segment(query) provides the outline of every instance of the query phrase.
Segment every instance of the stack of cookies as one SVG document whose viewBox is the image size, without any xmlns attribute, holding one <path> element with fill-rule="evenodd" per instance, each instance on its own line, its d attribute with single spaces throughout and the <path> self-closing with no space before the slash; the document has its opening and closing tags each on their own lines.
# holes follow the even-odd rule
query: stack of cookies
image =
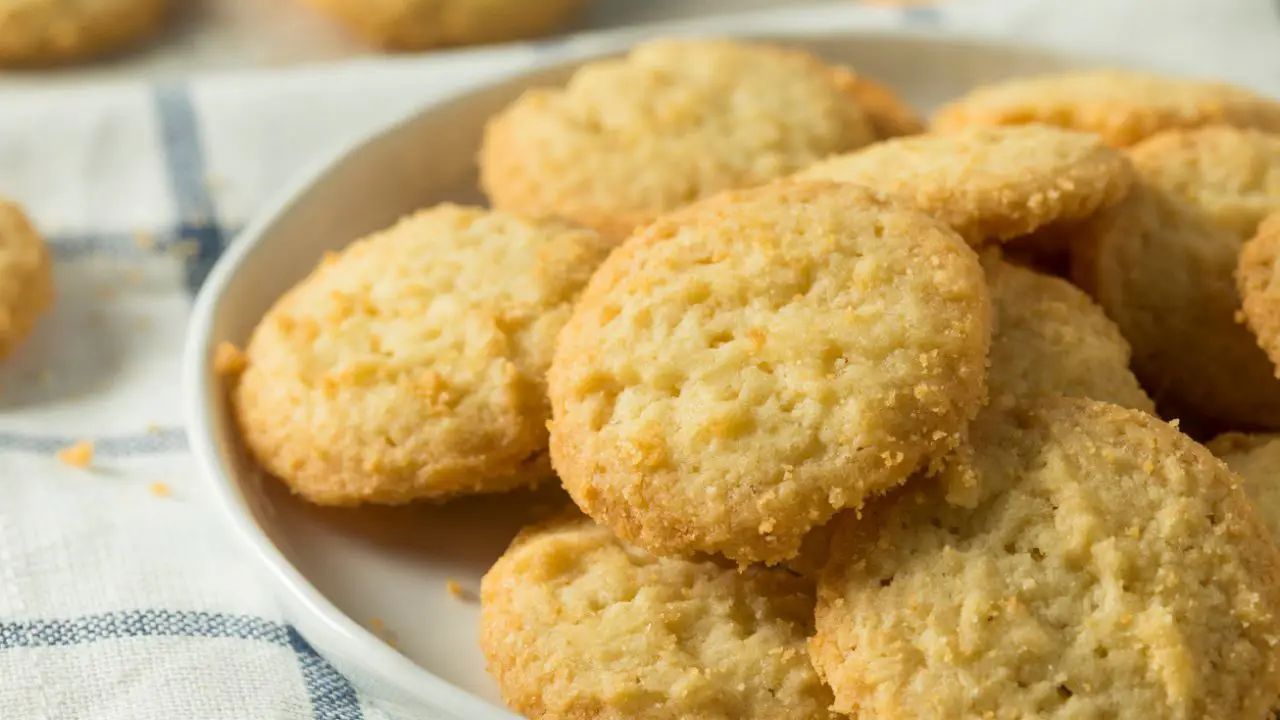
<svg viewBox="0 0 1280 720">
<path fill-rule="evenodd" d="M 308 501 L 324 504 L 401 503 L 560 482 L 576 506 L 522 531 L 482 582 L 481 645 L 508 705 L 533 718 L 1267 718 L 1280 694 L 1280 456 L 1280 379 L 1280 213 L 1280 126 L 1280 103 L 1228 85 L 1117 72 L 1042 77 L 978 89 L 938 112 L 928 133 L 904 101 L 868 78 L 797 51 L 716 41 L 649 42 L 623 58 L 586 64 L 564 88 L 532 90 L 490 121 L 480 156 L 481 182 L 495 209 L 442 206 L 426 209 L 328 259 L 268 312 L 228 378 L 245 441 L 260 463 Z"/>
</svg>

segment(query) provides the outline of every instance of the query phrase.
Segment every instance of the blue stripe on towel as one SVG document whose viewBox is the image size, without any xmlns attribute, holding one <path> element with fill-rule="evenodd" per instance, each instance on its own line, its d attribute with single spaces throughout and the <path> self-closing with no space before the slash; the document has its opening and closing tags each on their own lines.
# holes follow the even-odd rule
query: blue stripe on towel
<svg viewBox="0 0 1280 720">
<path fill-rule="evenodd" d="M 86 439 L 94 444 L 95 456 L 105 458 L 119 458 L 184 452 L 188 449 L 185 432 L 180 428 L 159 428 L 154 431 L 129 435 L 96 437 L 20 434 L 9 432 L 0 432 L 0 452 L 9 451 L 36 454 L 51 454 Z"/>
<path fill-rule="evenodd" d="M 216 203 L 208 188 L 207 170 L 201 142 L 199 124 L 188 88 L 181 84 L 158 86 L 155 91 L 155 102 L 162 132 L 162 149 L 179 220 L 178 235 L 185 240 L 196 244 L 196 251 L 187 262 L 186 272 L 188 290 L 194 293 L 200 286 L 223 249 L 225 235 L 218 222 Z"/>
<path fill-rule="evenodd" d="M 362 720 L 363 715 L 354 689 L 346 679 L 318 655 L 292 627 L 256 617 L 189 611 L 143 610 L 92 615 L 68 620 L 46 620 L 11 622 L 0 622 L 0 651 L 22 648 L 50 648 L 75 646 L 128 638 L 226 638 L 268 643 L 289 648 L 296 654 L 315 720 Z"/>
</svg>

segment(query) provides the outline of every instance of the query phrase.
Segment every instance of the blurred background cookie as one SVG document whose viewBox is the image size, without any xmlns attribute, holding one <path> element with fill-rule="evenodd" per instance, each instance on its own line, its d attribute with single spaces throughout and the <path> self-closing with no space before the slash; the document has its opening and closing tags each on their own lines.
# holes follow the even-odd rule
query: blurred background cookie
<svg viewBox="0 0 1280 720">
<path fill-rule="evenodd" d="M 43 237 L 34 228 L 21 208 L 13 203 L 0 198 L 0 359 L 7 357 L 30 334 L 39 316 L 45 312 L 53 302 L 53 285 L 51 259 Z"/>
<path fill-rule="evenodd" d="M 850 88 L 853 76 L 801 51 L 724 41 L 660 40 L 636 47 L 625 58 L 592 62 L 579 69 L 564 89 L 532 89 L 488 123 L 479 159 L 482 185 L 495 207 L 530 217 L 558 217 L 581 223 L 619 241 L 635 228 L 663 213 L 724 190 L 757 185 L 789 174 L 825 157 L 857 148 L 877 140 L 876 128 Z"/>
<path fill-rule="evenodd" d="M 157 33 L 163 24 L 170 5 L 169 0 L 6 0 L 0 3 L 0 66 L 30 66 L 51 65 L 90 58 L 130 47 Z"/>
<path fill-rule="evenodd" d="M 546 451 L 549 411 L 544 378 L 556 334 L 569 316 L 572 301 L 606 251 L 594 232 L 555 225 L 532 224 L 477 208 L 443 205 L 419 212 L 329 258 L 274 305 L 251 336 L 233 393 L 235 410 L 248 446 L 263 465 L 309 501 L 324 505 L 385 504 L 511 489 L 551 477 Z"/>
<path fill-rule="evenodd" d="M 1280 542 L 1280 435 L 1233 433 L 1220 435 L 1208 443 L 1207 447 L 1241 477 L 1246 494 L 1253 500 L 1274 539 Z"/>
<path fill-rule="evenodd" d="M 412 51 L 442 47 L 494 43 L 534 37 L 554 32 L 569 23 L 584 5 L 584 0 L 303 0 L 308 4 L 346 26 L 370 43 L 387 50 Z"/>
</svg>

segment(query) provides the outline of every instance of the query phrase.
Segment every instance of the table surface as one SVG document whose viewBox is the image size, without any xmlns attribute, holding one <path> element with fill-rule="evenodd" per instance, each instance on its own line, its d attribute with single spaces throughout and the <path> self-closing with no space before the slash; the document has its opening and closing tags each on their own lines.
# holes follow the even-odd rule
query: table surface
<svg viewBox="0 0 1280 720">
<path fill-rule="evenodd" d="M 180 0 L 174 4 L 183 6 L 163 39 L 142 51 L 112 60 L 52 71 L 0 72 L 0 89 L 132 78 L 166 78 L 201 72 L 283 67 L 369 55 L 373 52 L 339 27 L 303 6 L 299 0 Z M 812 0 L 801 3 L 785 0 L 590 0 L 590 9 L 576 26 L 578 30 L 602 29 L 730 12 L 740 12 L 793 5 L 823 4 Z"/>
</svg>

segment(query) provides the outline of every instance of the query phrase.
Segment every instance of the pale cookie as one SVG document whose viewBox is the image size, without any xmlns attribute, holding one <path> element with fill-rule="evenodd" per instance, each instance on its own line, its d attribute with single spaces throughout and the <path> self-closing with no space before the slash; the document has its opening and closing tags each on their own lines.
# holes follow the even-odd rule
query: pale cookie
<svg viewBox="0 0 1280 720">
<path fill-rule="evenodd" d="M 234 404 L 247 444 L 262 464 L 304 498 L 319 504 L 400 503 L 420 499 L 505 490 L 549 477 L 545 376 L 556 335 L 568 318 L 573 300 L 607 250 L 599 237 L 589 231 L 533 224 L 476 208 L 442 205 L 414 214 L 332 256 L 275 304 L 252 335 L 234 387 Z"/>
<path fill-rule="evenodd" d="M 1121 200 L 1132 182 L 1134 173 L 1126 159 L 1091 135 L 1045 126 L 965 129 L 951 135 L 925 135 L 882 142 L 853 153 L 832 158 L 801 172 L 799 178 L 856 183 L 907 201 L 942 219 L 973 245 L 1016 238 L 1055 222 L 1078 220 Z"/>
<path fill-rule="evenodd" d="M 32 225 L 20 207 L 13 203 L 0 199 L 0 359 L 8 357 L 30 334 L 38 319 L 52 304 L 54 296 L 51 259 L 44 239 Z"/>
<path fill-rule="evenodd" d="M 973 125 L 1020 125 L 1040 122 L 1098 134 L 1109 144 L 1119 147 L 1130 146 L 1162 130 L 1220 124 L 1280 131 L 1280 102 L 1234 85 L 1126 71 L 1106 70 L 1016 79 L 981 87 L 937 111 L 931 123 L 935 130 L 950 132 Z"/>
<path fill-rule="evenodd" d="M 346 26 L 372 44 L 391 51 L 415 51 L 441 47 L 495 43 L 535 37 L 551 33 L 568 24 L 578 13 L 584 4 L 583 0 L 306 0 L 309 4 Z"/>
<path fill-rule="evenodd" d="M 1132 345 L 1134 371 L 1168 418 L 1189 414 L 1192 419 L 1227 428 L 1280 428 L 1280 380 L 1275 379 L 1272 365 L 1246 328 L 1235 321 L 1240 305 L 1232 277 L 1242 242 L 1230 229 L 1217 224 L 1192 205 L 1141 182 L 1123 203 L 1103 212 L 1077 229 L 1078 236 L 1073 239 L 1072 275 L 1077 284 L 1090 291 Z"/>
<path fill-rule="evenodd" d="M 1277 255 L 1280 250 L 1280 209 L 1261 223 L 1255 236 L 1245 244 L 1240 254 L 1236 271 L 1237 286 L 1243 305 L 1242 318 L 1251 330 L 1257 343 L 1266 353 L 1275 367 L 1280 367 L 1280 270 L 1277 266 Z"/>
<path fill-rule="evenodd" d="M 1235 475 L 1204 448 L 1151 415 L 1088 400 L 1042 398 L 1036 406 L 1014 411 L 1004 421 L 974 427 L 974 458 L 982 491 L 974 510 L 947 503 L 939 484 L 916 483 L 867 506 L 860 520 L 841 516 L 821 580 L 811 657 L 835 694 L 834 710 L 861 718 L 1044 719 L 1090 718 L 1186 720 L 1264 718 L 1280 692 L 1280 554 Z"/>
<path fill-rule="evenodd" d="M 1280 208 L 1280 136 L 1247 129 L 1216 126 L 1198 129 L 1167 131 L 1151 137 L 1130 149 L 1130 158 L 1142 176 L 1149 182 L 1198 206 L 1216 221 L 1232 229 L 1241 238 L 1252 237 L 1264 217 Z"/>
<path fill-rule="evenodd" d="M 625 720 L 636 718 L 651 720 L 775 720 L 834 720 L 831 692 L 820 682 L 804 648 L 813 627 L 813 584 L 786 571 L 752 567 L 740 571 L 711 562 L 660 558 L 622 543 L 606 530 L 579 516 L 526 529 L 484 577 L 481 592 L 480 645 L 508 706 L 534 720 Z"/>
<path fill-rule="evenodd" d="M 84 59 L 109 53 L 134 45 L 157 33 L 162 26 L 170 5 L 168 0 L 1 0 L 0 5 L 0 66 L 48 65 Z"/>
<path fill-rule="evenodd" d="M 860 187 L 826 183 L 785 183 L 724 195 L 665 217 L 621 245 L 594 276 L 559 341 L 549 378 L 553 412 L 551 447 L 553 464 L 578 506 L 627 540 L 665 556 L 717 551 L 739 562 L 780 562 L 797 554 L 803 536 L 842 508 L 860 506 L 866 498 L 903 482 L 912 472 L 954 448 L 982 402 L 990 331 L 990 301 L 977 257 L 954 232 L 924 213 L 879 199 Z"/>
<path fill-rule="evenodd" d="M 920 117 L 908 103 L 888 87 L 866 76 L 853 72 L 847 72 L 837 76 L 843 84 L 845 91 L 855 99 L 866 114 L 878 139 L 885 139 L 922 133 L 925 127 Z"/>
<path fill-rule="evenodd" d="M 1243 479 L 1243 486 L 1247 494 L 1254 502 L 1273 539 L 1280 541 L 1280 435 L 1233 433 L 1225 433 L 1211 441 L 1207 447 Z"/>
<path fill-rule="evenodd" d="M 1098 400 L 1153 413 L 1154 406 L 1129 367 L 1131 348 L 1116 326 L 1087 294 L 1065 281 L 1004 262 L 995 257 L 985 257 L 984 266 L 991 289 L 993 312 L 993 331 L 990 355 L 989 394 L 992 406 L 1005 406 L 1044 395 L 1061 395 Z"/>
<path fill-rule="evenodd" d="M 559 217 L 592 227 L 617 240 L 661 214 L 723 190 L 757 185 L 791 173 L 829 155 L 857 148 L 876 140 L 875 130 L 849 85 L 857 86 L 854 75 L 800 51 L 722 41 L 664 40 L 641 45 L 624 58 L 590 63 L 579 69 L 564 89 L 532 89 L 488 123 L 479 159 L 482 186 L 496 207 L 529 217 Z"/>
</svg>

